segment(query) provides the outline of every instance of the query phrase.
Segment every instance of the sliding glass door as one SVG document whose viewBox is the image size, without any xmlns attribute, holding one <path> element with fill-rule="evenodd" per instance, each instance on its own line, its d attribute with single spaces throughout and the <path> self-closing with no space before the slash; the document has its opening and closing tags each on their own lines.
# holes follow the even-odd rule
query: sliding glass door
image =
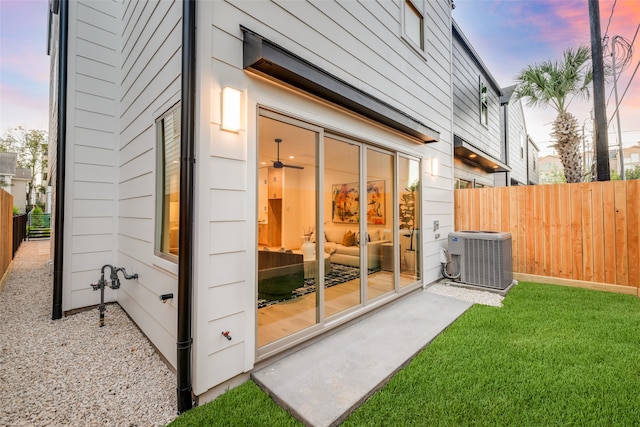
<svg viewBox="0 0 640 427">
<path fill-rule="evenodd" d="M 363 275 L 366 279 L 367 300 L 371 300 L 395 290 L 395 271 L 393 259 L 394 237 L 392 232 L 394 219 L 393 199 L 394 189 L 394 164 L 395 160 L 393 154 L 376 149 L 366 148 L 366 197 L 365 201 L 366 211 L 365 231 L 366 239 L 363 246 L 366 263 Z"/>
<path fill-rule="evenodd" d="M 337 322 L 356 316 L 373 303 L 392 296 L 420 280 L 419 208 L 420 192 L 420 164 L 418 160 L 340 135 L 325 133 L 325 129 L 266 110 L 260 110 L 257 137 L 257 228 L 256 232 L 257 330 L 258 353 L 266 355 L 306 338 Z"/>
<path fill-rule="evenodd" d="M 362 301 L 360 242 L 361 209 L 359 196 L 361 187 L 360 172 L 361 146 L 335 137 L 324 137 L 324 195 L 325 205 L 323 210 L 325 243 L 325 252 L 330 258 L 329 269 L 325 270 L 325 279 L 324 302 L 325 317 L 329 317 L 361 305 Z"/>
<path fill-rule="evenodd" d="M 316 291 L 320 271 L 319 267 L 316 234 L 319 213 L 317 207 L 317 156 L 319 133 L 294 121 L 265 112 L 259 119 L 258 158 L 257 267 L 258 347 L 263 346 L 317 325 L 320 320 L 318 305 L 319 297 Z"/>
<path fill-rule="evenodd" d="M 400 287 L 404 287 L 416 282 L 420 279 L 421 252 L 420 235 L 421 224 L 420 167 L 419 161 L 399 155 L 398 162 L 398 195 L 397 202 L 399 215 L 398 228 L 400 239 L 400 259 L 397 265 L 400 266 Z"/>
</svg>

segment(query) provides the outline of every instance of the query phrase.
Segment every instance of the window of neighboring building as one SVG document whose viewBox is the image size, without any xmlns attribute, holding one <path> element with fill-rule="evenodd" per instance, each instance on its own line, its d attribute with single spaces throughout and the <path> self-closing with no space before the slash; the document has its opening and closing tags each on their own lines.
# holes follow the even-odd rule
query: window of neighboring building
<svg viewBox="0 0 640 427">
<path fill-rule="evenodd" d="M 520 136 L 520 155 L 521 159 L 524 159 L 525 145 L 525 138 L 523 133 L 521 131 Z"/>
<path fill-rule="evenodd" d="M 156 227 L 155 250 L 156 254 L 164 258 L 175 260 L 178 255 L 180 176 L 180 142 L 181 110 L 178 104 L 162 116 L 156 121 L 157 137 L 157 163 L 156 220 Z"/>
<path fill-rule="evenodd" d="M 420 0 L 405 0 L 403 10 L 403 30 L 404 35 L 419 51 L 424 52 L 425 48 L 424 25 L 424 1 Z"/>
<path fill-rule="evenodd" d="M 455 189 L 464 189 L 471 188 L 472 183 L 469 181 L 463 179 L 457 178 L 455 180 Z"/>
<path fill-rule="evenodd" d="M 631 163 L 640 163 L 640 153 L 632 153 L 631 156 Z"/>
<path fill-rule="evenodd" d="M 479 95 L 480 99 L 480 121 L 483 125 L 488 126 L 488 116 L 489 118 L 488 109 L 488 92 L 486 84 L 481 80 L 480 81 Z"/>
</svg>

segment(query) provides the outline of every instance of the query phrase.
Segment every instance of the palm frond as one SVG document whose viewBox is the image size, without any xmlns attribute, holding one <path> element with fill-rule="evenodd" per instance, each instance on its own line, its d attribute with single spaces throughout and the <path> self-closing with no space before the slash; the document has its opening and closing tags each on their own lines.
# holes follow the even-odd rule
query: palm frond
<svg viewBox="0 0 640 427">
<path fill-rule="evenodd" d="M 582 46 L 576 49 L 569 48 L 564 51 L 562 59 L 554 61 L 546 61 L 525 67 L 516 77 L 517 87 L 515 93 L 516 99 L 525 99 L 528 105 L 533 107 L 542 106 L 550 106 L 559 112 L 564 112 L 572 100 L 577 97 L 589 97 L 589 89 L 592 79 L 590 64 L 591 53 L 588 47 Z"/>
</svg>

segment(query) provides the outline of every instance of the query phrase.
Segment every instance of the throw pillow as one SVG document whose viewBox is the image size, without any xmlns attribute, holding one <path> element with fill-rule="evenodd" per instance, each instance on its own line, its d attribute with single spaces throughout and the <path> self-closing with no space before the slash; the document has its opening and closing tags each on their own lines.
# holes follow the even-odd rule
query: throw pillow
<svg viewBox="0 0 640 427">
<path fill-rule="evenodd" d="M 355 244 L 356 238 L 355 233 L 354 233 L 349 230 L 345 234 L 343 238 L 342 245 L 347 247 L 356 245 Z"/>
</svg>

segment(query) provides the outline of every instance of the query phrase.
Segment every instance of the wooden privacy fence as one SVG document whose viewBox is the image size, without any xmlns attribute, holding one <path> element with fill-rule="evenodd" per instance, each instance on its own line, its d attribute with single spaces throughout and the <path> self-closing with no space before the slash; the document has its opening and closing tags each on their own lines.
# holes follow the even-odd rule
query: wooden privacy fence
<svg viewBox="0 0 640 427">
<path fill-rule="evenodd" d="M 455 190 L 455 231 L 470 230 L 480 230 L 510 232 L 512 236 L 513 264 L 514 273 L 550 277 L 580 282 L 591 282 L 594 286 L 584 283 L 588 287 L 608 287 L 612 290 L 639 295 L 640 277 L 640 180 L 586 183 Z"/>
<path fill-rule="evenodd" d="M 13 196 L 0 188 L 0 290 L 7 276 L 7 273 L 13 257 Z"/>
</svg>

